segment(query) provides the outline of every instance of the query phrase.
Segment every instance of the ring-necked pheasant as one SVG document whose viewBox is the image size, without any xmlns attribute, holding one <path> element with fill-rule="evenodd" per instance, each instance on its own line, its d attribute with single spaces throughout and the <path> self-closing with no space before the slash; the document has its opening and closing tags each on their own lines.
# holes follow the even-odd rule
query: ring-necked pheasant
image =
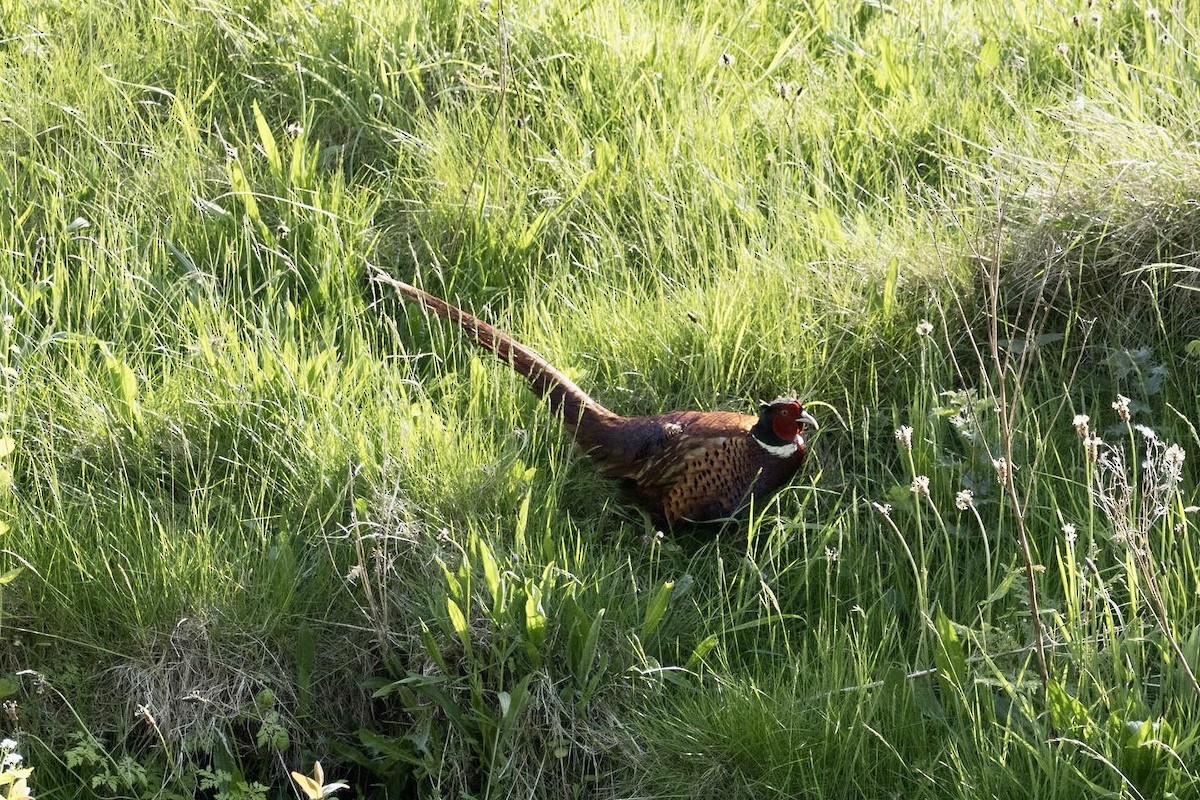
<svg viewBox="0 0 1200 800">
<path fill-rule="evenodd" d="M 436 314 L 458 323 L 469 337 L 528 380 L 533 391 L 544 400 L 596 466 L 602 476 L 619 480 L 632 500 L 648 511 L 656 523 L 711 522 L 729 518 L 752 498 L 760 504 L 788 484 L 807 458 L 806 431 L 818 429 L 816 421 L 795 398 L 781 398 L 762 404 L 757 417 L 726 411 L 677 411 L 653 416 L 623 417 L 600 405 L 545 359 L 497 328 L 418 288 L 377 272 L 373 280 L 390 286 Z"/>
</svg>

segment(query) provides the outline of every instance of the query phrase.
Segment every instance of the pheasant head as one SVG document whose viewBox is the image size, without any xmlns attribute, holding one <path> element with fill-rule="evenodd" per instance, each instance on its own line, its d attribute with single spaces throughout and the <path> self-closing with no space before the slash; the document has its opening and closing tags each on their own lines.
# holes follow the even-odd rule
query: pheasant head
<svg viewBox="0 0 1200 800">
<path fill-rule="evenodd" d="M 816 421 L 804 408 L 802 404 L 793 398 L 780 397 L 768 403 L 761 403 L 758 422 L 751 428 L 750 432 L 756 443 L 769 454 L 781 458 L 788 458 L 798 451 L 806 449 L 805 434 L 811 430 L 817 430 L 819 426 Z"/>
</svg>

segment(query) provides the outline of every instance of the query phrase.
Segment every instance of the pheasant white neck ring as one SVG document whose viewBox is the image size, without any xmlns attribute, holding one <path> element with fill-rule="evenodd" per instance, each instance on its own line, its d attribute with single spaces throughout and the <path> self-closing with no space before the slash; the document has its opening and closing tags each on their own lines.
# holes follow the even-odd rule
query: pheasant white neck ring
<svg viewBox="0 0 1200 800">
<path fill-rule="evenodd" d="M 778 445 L 771 445 L 753 436 L 751 437 L 764 451 L 773 456 L 780 458 L 789 458 L 794 455 L 800 448 L 804 446 L 804 437 L 797 435 L 794 440 Z"/>
</svg>

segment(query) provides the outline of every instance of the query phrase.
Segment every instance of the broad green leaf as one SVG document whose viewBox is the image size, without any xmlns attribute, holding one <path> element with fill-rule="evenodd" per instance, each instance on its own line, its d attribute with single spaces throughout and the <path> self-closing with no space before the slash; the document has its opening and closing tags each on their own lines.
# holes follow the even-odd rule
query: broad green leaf
<svg viewBox="0 0 1200 800">
<path fill-rule="evenodd" d="M 274 175 L 282 177 L 283 173 L 281 160 L 275 139 L 257 101 L 255 99 L 252 103 L 252 110 L 261 146 Z"/>
<path fill-rule="evenodd" d="M 974 68 L 977 75 L 981 77 L 985 77 L 989 75 L 999 66 L 1001 54 L 1000 48 L 998 44 L 995 40 L 988 40 L 983 46 L 980 51 L 979 56 Z"/>
<path fill-rule="evenodd" d="M 245 214 L 254 222 L 261 223 L 261 215 L 255 198 L 244 172 L 239 162 L 235 160 L 230 160 L 227 166 L 229 174 L 231 188 L 233 192 L 243 204 Z"/>
<path fill-rule="evenodd" d="M 674 581 L 665 581 L 658 588 L 646 609 L 641 634 L 643 638 L 653 635 L 666 613 L 674 586 Z"/>
<path fill-rule="evenodd" d="M 938 669 L 938 676 L 949 685 L 955 687 L 960 691 L 964 689 L 967 678 L 967 670 L 964 646 L 954 625 L 940 608 L 938 610 L 935 620 L 935 626 L 938 636 L 938 646 L 935 651 L 935 663 Z"/>
<path fill-rule="evenodd" d="M 485 585 L 492 599 L 494 611 L 497 615 L 503 612 L 504 604 L 504 589 L 496 560 L 490 548 L 482 539 L 478 539 L 476 550 L 483 569 Z"/>
<path fill-rule="evenodd" d="M 601 607 L 594 618 L 578 624 L 572 632 L 572 637 L 575 653 L 574 665 L 576 677 L 582 679 L 586 678 L 591 671 L 596 655 L 604 616 L 606 610 Z"/>
<path fill-rule="evenodd" d="M 458 604 L 452 598 L 448 597 L 446 599 L 447 610 L 452 628 L 459 638 L 466 651 L 470 653 L 470 633 L 466 617 L 463 611 Z"/>
<path fill-rule="evenodd" d="M 1008 571 L 997 586 L 984 601 L 985 605 L 993 603 L 1009 594 L 1019 577 L 1023 575 L 1019 570 L 1013 569 Z"/>
<path fill-rule="evenodd" d="M 527 586 L 525 605 L 525 633 L 528 640 L 534 649 L 539 651 L 546 638 L 546 619 L 541 600 L 542 596 L 541 589 L 531 582 Z"/>
<path fill-rule="evenodd" d="M 1047 705 L 1052 726 L 1059 731 L 1076 731 L 1088 729 L 1092 725 L 1092 720 L 1085 706 L 1076 698 L 1069 694 L 1067 690 L 1057 681 L 1052 680 L 1047 683 Z"/>
<path fill-rule="evenodd" d="M 698 669 L 709 652 L 716 647 L 719 641 L 718 635 L 711 634 L 699 642 L 693 650 L 684 668 L 694 672 Z"/>
</svg>

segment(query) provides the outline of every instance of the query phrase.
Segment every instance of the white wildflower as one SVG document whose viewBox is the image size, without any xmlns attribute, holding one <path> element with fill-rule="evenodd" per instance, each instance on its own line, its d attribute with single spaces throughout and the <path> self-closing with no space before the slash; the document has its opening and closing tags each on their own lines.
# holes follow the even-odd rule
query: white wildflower
<svg viewBox="0 0 1200 800">
<path fill-rule="evenodd" d="M 1171 483 L 1179 483 L 1182 479 L 1182 470 L 1185 457 L 1185 451 L 1177 444 L 1171 444 L 1163 453 L 1162 458 L 1162 462 L 1168 478 Z"/>
<path fill-rule="evenodd" d="M 972 507 L 973 507 L 973 492 L 967 488 L 959 491 L 956 495 L 955 501 L 956 509 L 964 511 Z"/>
<path fill-rule="evenodd" d="M 886 517 L 890 516 L 892 508 L 891 504 L 887 503 L 872 502 L 872 507 L 881 514 Z"/>
<path fill-rule="evenodd" d="M 1073 546 L 1077 539 L 1077 530 L 1075 525 L 1069 522 L 1063 524 L 1062 529 L 1066 539 L 1067 544 Z"/>
<path fill-rule="evenodd" d="M 1089 437 L 1090 430 L 1089 426 L 1090 418 L 1087 414 L 1076 414 L 1072 423 L 1078 434 L 1085 440 Z"/>
<path fill-rule="evenodd" d="M 1131 398 L 1118 394 L 1116 400 L 1112 403 L 1112 407 L 1117 413 L 1119 419 L 1124 422 L 1128 422 L 1130 418 L 1130 408 Z"/>
<path fill-rule="evenodd" d="M 930 492 L 930 481 L 927 475 L 919 475 L 914 478 L 909 489 L 920 496 L 928 497 Z"/>
<path fill-rule="evenodd" d="M 896 439 L 900 442 L 903 448 L 907 451 L 912 451 L 912 442 L 913 428 L 910 426 L 902 426 L 895 431 Z"/>
<path fill-rule="evenodd" d="M 934 330 L 934 326 L 927 320 L 921 320 L 916 327 L 916 332 L 918 336 L 925 337 L 931 336 Z"/>
</svg>

